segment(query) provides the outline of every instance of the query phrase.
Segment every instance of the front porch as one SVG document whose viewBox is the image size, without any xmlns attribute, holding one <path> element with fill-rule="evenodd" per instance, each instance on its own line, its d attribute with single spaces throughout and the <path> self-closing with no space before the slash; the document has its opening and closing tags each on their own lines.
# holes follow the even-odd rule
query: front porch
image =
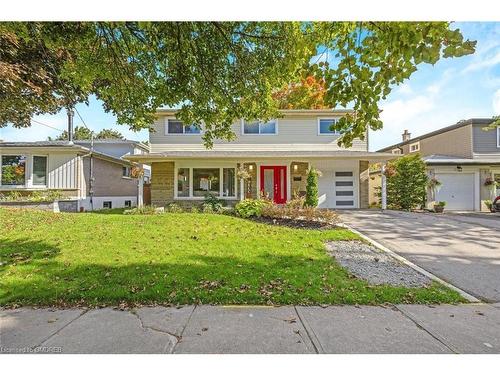
<svg viewBox="0 0 500 375">
<path fill-rule="evenodd" d="M 309 168 L 314 167 L 322 173 L 319 179 L 319 208 L 368 208 L 368 160 L 331 159 L 272 159 L 250 160 L 183 160 L 152 162 L 151 195 L 151 203 L 156 206 L 164 206 L 174 202 L 183 206 L 200 205 L 208 193 L 226 201 L 228 205 L 233 205 L 244 199 L 256 199 L 263 195 L 279 204 L 285 203 L 296 196 L 304 196 L 306 192 L 306 181 Z"/>
</svg>

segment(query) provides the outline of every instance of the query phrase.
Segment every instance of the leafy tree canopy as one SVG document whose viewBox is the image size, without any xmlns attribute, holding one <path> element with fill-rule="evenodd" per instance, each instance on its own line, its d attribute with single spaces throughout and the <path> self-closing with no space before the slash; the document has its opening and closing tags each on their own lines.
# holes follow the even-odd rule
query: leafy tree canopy
<svg viewBox="0 0 500 375">
<path fill-rule="evenodd" d="M 121 133 L 113 129 L 104 129 L 97 133 L 94 137 L 94 139 L 125 139 Z M 92 132 L 88 128 L 80 126 L 75 126 L 73 138 L 75 140 L 91 140 Z M 68 134 L 66 130 L 53 140 L 68 140 Z M 47 139 L 52 140 L 52 138 L 50 137 Z"/>
<path fill-rule="evenodd" d="M 476 42 L 465 40 L 459 30 L 454 30 L 448 22 L 258 22 L 149 22 L 11 23 L 0 23 L 0 127 L 11 123 L 17 127 L 29 127 L 31 116 L 43 113 L 55 113 L 63 108 L 86 102 L 92 93 L 104 103 L 104 109 L 116 115 L 119 124 L 127 124 L 134 130 L 149 128 L 159 107 L 181 107 L 179 118 L 188 123 L 205 123 L 204 141 L 209 147 L 215 138 L 232 139 L 231 124 L 237 119 L 267 119 L 278 116 L 279 101 L 272 94 L 289 84 L 300 81 L 306 72 L 325 85 L 324 107 L 353 107 L 355 114 L 344 117 L 336 127 L 343 132 L 342 143 L 348 146 L 356 136 L 363 138 L 368 127 L 375 130 L 381 128 L 379 102 L 391 92 L 391 88 L 407 79 L 424 63 L 435 64 L 440 58 L 457 57 L 474 52 Z M 324 49 L 330 58 L 314 58 Z"/>
<path fill-rule="evenodd" d="M 301 82 L 288 84 L 284 88 L 273 93 L 273 98 L 277 103 L 279 109 L 322 109 L 327 108 L 324 99 L 326 92 L 325 83 L 323 79 L 316 79 L 314 76 L 310 75 L 300 81 Z"/>
</svg>

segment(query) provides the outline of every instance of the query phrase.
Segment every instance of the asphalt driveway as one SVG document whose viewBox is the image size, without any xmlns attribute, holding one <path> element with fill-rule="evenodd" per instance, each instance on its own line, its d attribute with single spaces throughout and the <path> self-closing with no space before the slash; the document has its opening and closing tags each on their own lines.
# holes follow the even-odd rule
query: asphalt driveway
<svg viewBox="0 0 500 375">
<path fill-rule="evenodd" d="M 484 301 L 491 302 L 500 302 L 500 217 L 482 217 L 478 215 L 415 213 L 392 211 L 367 210 L 343 211 L 340 216 L 344 222 L 395 252 L 428 271 Z"/>
</svg>

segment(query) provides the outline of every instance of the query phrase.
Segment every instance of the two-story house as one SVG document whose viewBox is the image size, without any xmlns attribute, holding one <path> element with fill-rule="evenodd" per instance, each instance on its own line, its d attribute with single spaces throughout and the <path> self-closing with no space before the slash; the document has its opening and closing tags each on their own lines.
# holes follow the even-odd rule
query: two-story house
<svg viewBox="0 0 500 375">
<path fill-rule="evenodd" d="M 348 112 L 336 110 L 283 110 L 280 118 L 266 122 L 237 120 L 231 127 L 236 136 L 233 141 L 216 140 L 212 149 L 206 149 L 202 142 L 203 127 L 183 123 L 176 118 L 176 110 L 159 110 L 150 135 L 150 154 L 125 156 L 128 160 L 151 165 L 151 201 L 153 205 L 163 206 L 172 202 L 192 204 L 201 202 L 207 194 L 212 194 L 232 204 L 244 198 L 256 198 L 263 194 L 281 205 L 296 195 L 305 195 L 307 170 L 312 166 L 322 172 L 319 181 L 319 207 L 340 209 L 368 207 L 368 167 L 370 162 L 378 162 L 394 157 L 389 153 L 368 152 L 368 139 L 356 139 L 348 150 L 337 145 L 340 134 L 330 130 L 331 125 Z"/>
<path fill-rule="evenodd" d="M 429 177 L 435 177 L 441 184 L 435 192 L 429 193 L 428 201 L 446 201 L 448 210 L 488 210 L 484 202 L 500 194 L 500 189 L 495 189 L 490 185 L 486 185 L 488 181 L 495 180 L 500 183 L 500 127 L 493 128 L 489 127 L 493 120 L 485 118 L 468 119 L 412 139 L 407 129 L 402 136 L 402 142 L 380 149 L 379 152 L 389 152 L 399 155 L 404 155 L 419 152 L 428 167 Z"/>
</svg>

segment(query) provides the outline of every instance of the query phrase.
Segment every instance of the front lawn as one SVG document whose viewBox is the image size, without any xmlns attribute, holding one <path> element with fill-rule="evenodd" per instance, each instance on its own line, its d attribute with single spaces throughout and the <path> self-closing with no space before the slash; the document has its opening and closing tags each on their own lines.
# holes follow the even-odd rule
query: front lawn
<svg viewBox="0 0 500 375">
<path fill-rule="evenodd" d="M 411 289 L 400 287 L 372 286 L 351 276 L 326 254 L 323 243 L 328 240 L 353 240 L 357 236 L 345 229 L 322 231 L 295 229 L 268 225 L 223 215 L 182 213 L 151 216 L 89 213 L 81 214 L 58 214 L 36 211 L 24 211 L 0 209 L 0 305 L 78 305 L 159 304 L 350 304 L 459 302 L 463 300 L 455 292 L 434 283 L 430 288 Z"/>
</svg>

